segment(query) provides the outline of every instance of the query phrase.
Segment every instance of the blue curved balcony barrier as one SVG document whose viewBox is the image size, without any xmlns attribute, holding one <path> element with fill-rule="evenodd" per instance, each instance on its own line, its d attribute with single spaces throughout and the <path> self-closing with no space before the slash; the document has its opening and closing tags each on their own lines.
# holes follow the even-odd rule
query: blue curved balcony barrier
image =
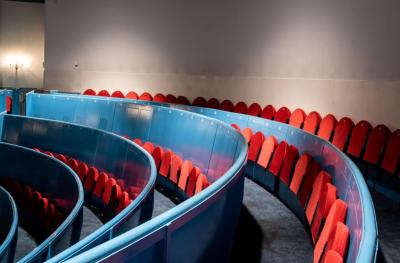
<svg viewBox="0 0 400 263">
<path fill-rule="evenodd" d="M 11 196 L 4 188 L 0 186 L 0 223 L 0 263 L 4 263 L 13 262 L 17 237 L 18 216 L 16 204 Z"/>
<path fill-rule="evenodd" d="M 82 210 L 83 200 L 83 190 L 78 178 L 74 172 L 63 163 L 44 154 L 19 146 L 6 143 L 0 143 L 0 164 L 2 168 L 0 179 L 8 178 L 27 185 L 40 192 L 42 195 L 63 203 L 63 211 L 67 216 L 57 229 L 32 251 L 21 259 L 21 262 L 40 262 L 70 246 L 74 234 L 80 232 L 81 222 L 79 216 Z M 27 216 L 26 221 L 31 219 L 21 208 L 18 212 L 21 220 Z"/>
<path fill-rule="evenodd" d="M 52 249 L 47 259 L 68 248 L 67 252 L 70 256 L 79 253 L 108 240 L 150 219 L 152 214 L 154 188 L 156 173 L 153 160 L 148 153 L 129 140 L 105 131 L 62 122 L 50 121 L 41 119 L 9 115 L 5 115 L 3 121 L 2 141 L 30 148 L 38 148 L 43 150 L 62 154 L 73 157 L 99 169 L 113 174 L 116 178 L 124 181 L 126 187 L 133 186 L 141 188 L 141 192 L 130 205 L 88 236 L 72 246 L 68 245 L 58 249 Z M 59 178 L 60 189 L 52 189 L 60 193 L 66 192 L 77 197 L 79 193 L 69 190 L 67 178 Z M 44 188 L 43 184 L 47 185 L 47 177 L 36 177 L 30 179 L 29 183 L 35 184 L 38 189 Z M 75 214 L 71 219 L 82 220 L 82 215 Z M 82 187 L 78 177 L 79 188 L 83 195 Z M 73 235 L 79 236 L 80 230 Z M 50 168 L 48 173 L 53 173 Z"/>
<path fill-rule="evenodd" d="M 213 174 L 211 162 L 206 162 L 202 155 L 207 156 L 207 139 L 204 143 L 194 142 L 194 151 L 185 147 L 185 141 L 190 141 L 192 136 L 184 137 L 180 133 L 175 134 L 166 132 L 163 137 L 153 130 L 153 122 L 149 125 L 148 118 L 157 120 L 154 126 L 162 130 L 171 125 L 187 129 L 187 125 L 198 127 L 199 131 L 209 128 L 211 119 L 203 120 L 197 115 L 193 115 L 180 111 L 175 111 L 171 108 L 183 109 L 220 120 L 228 124 L 235 123 L 242 127 L 249 127 L 256 131 L 260 131 L 267 135 L 273 135 L 279 140 L 285 140 L 289 143 L 295 145 L 301 153 L 306 151 L 316 159 L 323 168 L 333 176 L 333 182 L 338 190 L 338 196 L 348 204 L 348 212 L 346 223 L 350 230 L 350 241 L 347 262 L 375 262 L 378 245 L 376 220 L 373 204 L 368 189 L 360 172 L 352 161 L 330 143 L 303 131 L 287 125 L 251 116 L 197 107 L 154 103 L 125 99 L 107 98 L 73 95 L 41 94 L 29 93 L 27 100 L 27 115 L 55 119 L 61 119 L 112 131 L 118 133 L 153 141 L 164 146 L 163 143 L 180 153 L 187 159 L 193 158 L 194 163 L 203 168 L 208 167 L 207 172 L 212 178 Z M 132 250 L 142 246 L 136 245 L 139 235 L 128 236 L 128 232 L 125 237 Z M 118 247 L 125 243 L 121 238 L 106 244 L 113 244 Z M 289 206 L 293 203 L 285 202 L 286 196 L 276 196 Z M 297 211 L 295 207 L 291 207 L 297 216 L 301 219 L 301 213 Z M 212 151 L 224 147 L 213 144 Z M 254 174 L 249 173 L 246 175 L 254 179 Z M 145 233 L 145 224 L 140 229 Z M 174 137 L 178 137 L 175 146 Z M 226 136 L 221 131 L 221 137 Z M 227 169 L 222 169 L 217 175 Z M 90 251 L 84 255 L 90 256 Z M 96 252 L 92 256 L 96 259 Z M 237 150 L 235 156 L 239 156 Z M 128 125 L 135 122 L 133 126 Z"/>
</svg>

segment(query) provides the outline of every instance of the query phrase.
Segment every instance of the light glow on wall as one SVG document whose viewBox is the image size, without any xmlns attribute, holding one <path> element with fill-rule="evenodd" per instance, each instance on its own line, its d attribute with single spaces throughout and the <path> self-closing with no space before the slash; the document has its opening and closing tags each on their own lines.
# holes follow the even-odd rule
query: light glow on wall
<svg viewBox="0 0 400 263">
<path fill-rule="evenodd" d="M 31 61 L 29 56 L 25 54 L 19 53 L 9 53 L 4 56 L 3 63 L 5 67 L 9 67 L 17 70 L 21 68 L 26 68 L 30 66 L 30 63 Z"/>
</svg>

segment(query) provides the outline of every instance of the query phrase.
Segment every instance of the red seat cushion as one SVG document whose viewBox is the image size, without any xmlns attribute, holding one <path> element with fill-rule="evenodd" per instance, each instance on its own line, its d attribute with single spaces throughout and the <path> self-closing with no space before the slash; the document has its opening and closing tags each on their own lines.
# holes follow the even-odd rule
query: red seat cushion
<svg viewBox="0 0 400 263">
<path fill-rule="evenodd" d="M 91 192 L 95 185 L 99 176 L 99 172 L 98 171 L 95 167 L 91 167 L 88 171 L 84 184 L 84 188 L 88 191 Z"/>
<path fill-rule="evenodd" d="M 262 110 L 261 106 L 257 103 L 254 103 L 250 105 L 247 111 L 247 114 L 253 116 L 257 116 L 257 117 L 261 115 Z"/>
<path fill-rule="evenodd" d="M 314 217 L 318 202 L 320 200 L 321 196 L 322 189 L 326 184 L 327 183 L 331 183 L 332 179 L 331 175 L 328 173 L 324 171 L 320 171 L 317 176 L 313 183 L 311 195 L 308 202 L 306 209 L 306 216 L 310 226 Z"/>
<path fill-rule="evenodd" d="M 117 210 L 116 212 L 118 213 L 120 212 L 128 206 L 129 206 L 129 204 L 133 201 L 130 198 L 128 193 L 127 192 L 123 192 L 120 197 L 118 201 L 118 205 Z"/>
<path fill-rule="evenodd" d="M 372 164 L 378 164 L 379 161 L 383 153 L 386 142 L 388 137 L 389 137 L 390 133 L 389 129 L 384 125 L 378 125 L 372 130 L 369 136 L 363 157 L 363 161 L 364 160 Z"/>
<path fill-rule="evenodd" d="M 353 129 L 349 140 L 349 144 L 347 149 L 347 153 L 355 157 L 360 157 L 366 143 L 368 136 L 371 131 L 372 127 L 370 123 L 366 121 L 362 120 L 355 125 Z"/>
<path fill-rule="evenodd" d="M 190 197 L 194 195 L 195 194 L 195 190 L 198 177 L 201 173 L 200 169 L 197 167 L 193 167 L 193 168 L 190 173 L 188 179 L 187 186 L 185 191 L 188 196 Z"/>
<path fill-rule="evenodd" d="M 318 131 L 317 135 L 322 138 L 329 141 L 336 126 L 337 122 L 336 118 L 331 114 L 328 114 L 321 120 Z"/>
<path fill-rule="evenodd" d="M 249 147 L 248 152 L 248 159 L 254 162 L 256 161 L 262 145 L 265 139 L 265 136 L 260 132 L 256 132 L 251 138 Z"/>
<path fill-rule="evenodd" d="M 191 161 L 187 160 L 185 160 L 182 164 L 181 170 L 178 183 L 178 187 L 182 190 L 185 191 L 188 179 L 190 173 L 193 168 L 193 165 Z"/>
<path fill-rule="evenodd" d="M 233 102 L 229 100 L 225 100 L 221 102 L 220 107 L 219 109 L 222 110 L 232 112 L 234 107 L 233 103 L 231 103 Z"/>
<path fill-rule="evenodd" d="M 250 128 L 246 127 L 248 128 L 244 128 L 241 132 L 245 139 L 247 143 L 249 143 L 252 136 L 253 136 L 253 132 Z"/>
<path fill-rule="evenodd" d="M 87 95 L 92 96 L 96 95 L 96 92 L 92 89 L 86 89 L 83 93 L 83 95 Z"/>
<path fill-rule="evenodd" d="M 159 174 L 165 177 L 168 177 L 170 169 L 172 156 L 172 152 L 170 151 L 166 151 L 162 157 L 159 172 Z"/>
<path fill-rule="evenodd" d="M 152 101 L 153 99 L 152 95 L 150 93 L 146 92 L 145 92 L 141 94 L 138 99 L 140 100 L 147 101 Z"/>
<path fill-rule="evenodd" d="M 258 166 L 259 165 L 265 169 L 268 167 L 271 157 L 277 145 L 277 141 L 275 137 L 273 136 L 269 136 L 269 137 L 265 139 L 261 148 L 260 153 L 257 162 Z"/>
<path fill-rule="evenodd" d="M 291 181 L 291 176 L 296 162 L 297 162 L 299 155 L 298 151 L 296 147 L 292 145 L 291 144 L 288 148 L 287 153 L 284 159 L 280 173 L 280 180 L 284 182 L 285 184 L 289 185 L 290 179 Z"/>
<path fill-rule="evenodd" d="M 68 166 L 77 173 L 77 169 L 79 164 L 78 161 L 72 158 L 70 158 L 67 163 Z"/>
<path fill-rule="evenodd" d="M 108 91 L 106 90 L 101 90 L 97 95 L 97 96 L 110 97 L 110 95 Z"/>
<path fill-rule="evenodd" d="M 311 157 L 306 153 L 302 154 L 296 164 L 295 168 L 290 185 L 290 190 L 296 194 L 297 194 L 300 189 L 300 187 L 305 176 L 308 168 L 308 166 L 311 160 Z"/>
<path fill-rule="evenodd" d="M 170 94 L 169 93 L 166 97 L 166 102 L 169 103 L 176 103 L 177 99 L 174 95 Z"/>
<path fill-rule="evenodd" d="M 81 162 L 78 166 L 76 172 L 82 182 L 84 182 L 85 179 L 89 169 L 87 165 L 83 162 Z"/>
<path fill-rule="evenodd" d="M 288 122 L 291 115 L 291 114 L 290 110 L 286 107 L 281 107 L 276 113 L 274 119 L 275 121 L 283 123 L 287 123 Z"/>
<path fill-rule="evenodd" d="M 247 110 L 247 106 L 245 102 L 241 101 L 237 103 L 234 107 L 233 112 L 242 114 L 246 114 Z"/>
<path fill-rule="evenodd" d="M 120 91 L 118 90 L 116 91 L 114 91 L 111 95 L 111 97 L 120 98 L 125 98 L 124 94 Z"/>
<path fill-rule="evenodd" d="M 307 116 L 304 121 L 303 128 L 303 130 L 313 134 L 316 134 L 318 126 L 319 126 L 321 121 L 321 117 L 319 113 L 315 111 L 311 111 Z"/>
<path fill-rule="evenodd" d="M 131 91 L 126 94 L 126 98 L 133 99 L 137 100 L 138 98 L 138 94 L 136 92 L 132 91 Z"/>
<path fill-rule="evenodd" d="M 177 104 L 186 105 L 190 105 L 190 101 L 184 96 L 178 96 L 177 100 L 176 98 L 176 102 Z"/>
<path fill-rule="evenodd" d="M 220 108 L 219 107 L 219 103 L 218 99 L 214 98 L 210 98 L 207 102 L 206 105 L 206 107 L 216 109 Z"/>
<path fill-rule="evenodd" d="M 388 172 L 394 175 L 398 166 L 399 166 L 400 154 L 400 130 L 395 130 L 389 137 L 386 148 L 384 154 L 383 160 L 381 164 L 381 167 Z"/>
<path fill-rule="evenodd" d="M 161 163 L 161 160 L 164 154 L 164 149 L 159 146 L 157 146 L 157 148 L 156 146 L 152 152 L 152 156 L 154 160 L 156 166 L 157 172 L 159 168 Z"/>
<path fill-rule="evenodd" d="M 338 122 L 334 131 L 334 133 L 332 141 L 333 144 L 342 151 L 344 151 L 354 125 L 353 121 L 349 118 L 348 117 L 344 117 Z"/>
<path fill-rule="evenodd" d="M 261 117 L 267 119 L 273 120 L 275 116 L 276 112 L 275 108 L 271 105 L 268 105 L 262 110 L 260 118 Z"/>
<path fill-rule="evenodd" d="M 181 171 L 183 164 L 181 157 L 175 154 L 173 154 L 171 160 L 171 166 L 170 170 L 169 179 L 176 184 L 178 184 L 178 183 L 179 177 L 178 179 L 179 174 Z"/>
<path fill-rule="evenodd" d="M 103 194 L 106 184 L 108 180 L 108 174 L 104 173 L 106 172 L 101 172 L 99 175 L 94 187 L 93 194 L 97 196 L 99 198 L 101 198 Z"/>
<path fill-rule="evenodd" d="M 116 180 L 113 178 L 109 177 L 109 178 L 106 183 L 104 189 L 102 197 L 103 202 L 108 205 L 110 201 L 113 187 L 117 185 Z"/>
<path fill-rule="evenodd" d="M 301 109 L 296 109 L 291 115 L 289 120 L 289 124 L 297 128 L 302 128 L 303 123 L 306 117 L 306 116 L 305 112 Z"/>
<path fill-rule="evenodd" d="M 208 186 L 209 184 L 207 177 L 203 174 L 200 174 L 197 179 L 196 184 L 195 194 L 199 193 L 200 192 Z"/>
<path fill-rule="evenodd" d="M 278 176 L 281 169 L 281 167 L 283 163 L 283 161 L 287 153 L 288 149 L 288 145 L 286 141 L 281 141 L 275 150 L 272 157 L 269 167 L 269 170 L 273 175 Z"/>
<path fill-rule="evenodd" d="M 193 106 L 204 107 L 206 106 L 207 102 L 205 98 L 201 97 L 196 97 L 198 98 L 195 98 L 192 104 Z"/>
<path fill-rule="evenodd" d="M 163 94 L 159 93 L 155 95 L 153 99 L 154 102 L 159 102 L 161 103 L 166 102 L 166 98 Z"/>
</svg>

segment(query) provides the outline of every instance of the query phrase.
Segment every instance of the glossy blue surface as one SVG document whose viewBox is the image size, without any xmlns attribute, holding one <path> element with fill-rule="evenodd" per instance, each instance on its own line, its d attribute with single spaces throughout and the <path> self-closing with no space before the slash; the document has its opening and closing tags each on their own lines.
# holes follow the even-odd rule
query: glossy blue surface
<svg viewBox="0 0 400 263">
<path fill-rule="evenodd" d="M 0 223 L 0 262 L 2 263 L 13 262 L 17 235 L 18 217 L 16 204 L 11 196 L 4 188 L 0 186 Z"/>
<path fill-rule="evenodd" d="M 100 128 L 110 129 L 115 132 L 126 134 L 143 139 L 154 139 L 150 136 L 153 127 L 146 122 L 147 119 L 156 119 L 154 140 L 160 144 L 165 143 L 170 148 L 188 158 L 192 157 L 194 162 L 201 167 L 217 167 L 219 163 L 225 163 L 216 161 L 221 159 L 222 154 L 214 155 L 227 146 L 213 142 L 211 148 L 206 136 L 197 139 L 197 135 L 182 135 L 180 130 L 176 134 L 168 131 L 169 126 L 187 128 L 186 119 L 180 119 L 180 115 L 189 118 L 194 117 L 191 126 L 201 131 L 206 132 L 217 122 L 210 119 L 203 119 L 199 116 L 177 111 L 178 115 L 169 113 L 175 112 L 171 107 L 194 112 L 217 119 L 229 124 L 235 123 L 242 127 L 251 127 L 254 132 L 261 131 L 266 135 L 274 135 L 279 141 L 284 140 L 298 148 L 300 153 L 308 151 L 320 164 L 323 168 L 332 174 L 340 198 L 346 201 L 349 207 L 346 222 L 351 231 L 349 251 L 346 262 L 375 262 L 378 243 L 376 221 L 373 204 L 368 189 L 360 172 L 353 162 L 344 154 L 328 142 L 306 132 L 284 124 L 245 115 L 195 107 L 187 106 L 163 104 L 160 108 L 157 103 L 136 101 L 125 99 L 106 98 L 71 95 L 56 95 L 29 94 L 28 99 L 27 111 L 29 115 L 56 119 L 65 118 L 75 122 Z M 144 255 L 151 255 L 158 249 L 164 245 L 155 242 L 150 250 L 142 251 L 143 244 L 137 243 L 140 235 L 127 233 L 124 237 L 133 251 L 139 250 Z M 207 169 L 207 174 L 213 178 L 215 170 L 216 177 L 228 168 L 231 159 L 227 158 L 226 165 L 219 172 L 218 169 Z M 100 248 L 96 248 L 83 255 L 93 258 L 97 258 Z M 121 239 L 109 241 L 117 247 L 123 245 L 125 240 Z M 152 242 L 163 240 L 165 236 L 159 228 L 158 240 L 155 236 Z M 210 160 L 208 164 L 201 155 L 208 156 L 209 149 L 213 149 Z M 145 227 L 154 230 L 149 226 L 143 225 L 134 232 L 146 233 Z M 76 118 L 82 114 L 83 106 L 90 113 L 84 118 Z M 188 149 L 193 138 L 195 151 Z M 211 128 L 211 133 L 224 138 L 223 130 L 221 136 Z M 121 125 L 125 118 L 130 119 L 125 124 Z M 56 115 L 48 112 L 58 111 Z M 191 247 L 183 245 L 187 250 Z M 175 139 L 170 138 L 175 134 Z M 100 249 L 106 249 L 103 245 Z M 160 117 L 156 116 L 159 111 Z M 103 114 L 105 110 L 108 114 Z"/>
<path fill-rule="evenodd" d="M 9 115 L 4 115 L 2 141 L 31 148 L 36 148 L 57 153 L 61 153 L 75 158 L 106 172 L 111 173 L 117 178 L 124 180 L 126 187 L 137 186 L 142 190 L 139 196 L 125 209 L 101 227 L 84 239 L 72 246 L 56 250 L 52 250 L 51 257 L 69 247 L 66 253 L 70 255 L 84 251 L 130 229 L 151 218 L 153 203 L 153 193 L 156 176 L 154 163 L 149 154 L 130 141 L 114 134 L 99 130 L 63 122 L 50 121 L 41 119 Z M 78 194 L 71 190 L 68 184 L 68 178 L 60 178 L 58 182 L 62 188 L 53 189 L 62 194 L 68 194 L 73 198 L 77 198 Z M 33 177 L 29 183 L 39 189 L 48 183 L 45 178 Z M 79 188 L 82 189 L 81 184 L 78 179 Z M 49 169 L 49 173 L 53 170 Z"/>
<path fill-rule="evenodd" d="M 67 216 L 63 223 L 45 240 L 26 256 L 21 259 L 21 262 L 32 262 L 46 258 L 56 254 L 69 246 L 72 234 L 73 233 L 80 230 L 80 226 L 75 224 L 75 221 L 80 219 L 76 216 L 81 212 L 83 203 L 83 190 L 78 178 L 71 169 L 61 162 L 44 154 L 16 145 L 5 143 L 0 143 L 0 164 L 2 168 L 1 176 L 7 177 L 30 186 L 45 196 L 50 196 L 54 200 L 62 201 L 63 205 L 64 211 Z M 6 123 L 3 127 L 7 127 Z"/>
</svg>

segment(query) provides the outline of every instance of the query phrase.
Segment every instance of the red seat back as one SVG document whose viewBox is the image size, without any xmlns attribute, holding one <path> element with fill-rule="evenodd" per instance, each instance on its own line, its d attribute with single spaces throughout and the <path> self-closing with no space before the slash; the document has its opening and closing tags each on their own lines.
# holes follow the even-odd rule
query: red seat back
<svg viewBox="0 0 400 263">
<path fill-rule="evenodd" d="M 257 116 L 257 117 L 261 115 L 262 110 L 261 106 L 257 103 L 254 103 L 250 105 L 247 111 L 247 114 L 253 116 Z"/>
<path fill-rule="evenodd" d="M 233 112 L 242 114 L 246 114 L 247 110 L 247 106 L 245 102 L 241 101 L 237 103 L 234 107 Z"/>
<path fill-rule="evenodd" d="M 147 101 L 152 101 L 153 99 L 152 95 L 150 93 L 146 92 L 145 92 L 141 94 L 138 99 L 140 100 Z"/>
<path fill-rule="evenodd" d="M 178 186 L 181 190 L 185 191 L 188 179 L 189 176 L 193 168 L 193 165 L 191 161 L 187 160 L 185 160 L 182 164 L 180 175 L 179 174 Z"/>
<path fill-rule="evenodd" d="M 388 172 L 394 175 L 399 165 L 400 155 L 400 130 L 395 130 L 389 137 L 386 148 L 384 154 L 383 160 L 381 164 L 381 167 Z"/>
<path fill-rule="evenodd" d="M 300 109 L 296 109 L 291 115 L 289 120 L 289 124 L 297 128 L 302 128 L 304 120 L 305 120 L 306 116 L 305 112 L 302 109 L 298 108 Z"/>
<path fill-rule="evenodd" d="M 366 121 L 362 120 L 355 125 L 352 131 L 347 149 L 347 153 L 351 155 L 356 157 L 360 157 L 366 143 L 367 139 L 368 136 L 371 131 L 372 127 L 370 123 Z"/>
<path fill-rule="evenodd" d="M 218 99 L 214 98 L 210 98 L 207 102 L 206 105 L 206 107 L 216 109 L 220 108 L 219 107 L 219 103 Z"/>
<path fill-rule="evenodd" d="M 220 107 L 219 109 L 222 110 L 232 112 L 234 107 L 233 103 L 231 103 L 233 102 L 229 100 L 225 100 L 221 102 Z"/>
<path fill-rule="evenodd" d="M 136 92 L 132 91 L 131 91 L 126 94 L 126 98 L 133 99 L 137 100 L 138 98 L 138 94 Z"/>
<path fill-rule="evenodd" d="M 111 95 L 111 97 L 120 98 L 125 98 L 124 94 L 120 91 L 118 90 L 116 91 L 114 91 Z"/>
<path fill-rule="evenodd" d="M 346 117 L 345 117 L 340 120 L 336 126 L 333 137 L 332 142 L 334 145 L 342 151 L 344 151 L 346 146 L 352 130 L 354 126 L 353 122 L 350 118 Z"/>
<path fill-rule="evenodd" d="M 337 122 L 336 118 L 331 114 L 328 114 L 321 120 L 318 131 L 317 135 L 322 138 L 329 141 L 336 126 Z"/>
<path fill-rule="evenodd" d="M 177 100 L 176 98 L 176 102 L 177 104 L 186 105 L 190 105 L 190 101 L 184 96 L 178 96 Z"/>
<path fill-rule="evenodd" d="M 154 97 L 152 101 L 156 102 L 160 102 L 161 103 L 166 102 L 166 98 L 163 94 L 159 93 L 157 93 Z"/>
<path fill-rule="evenodd" d="M 162 157 L 159 172 L 159 174 L 165 177 L 167 177 L 169 176 L 170 168 L 171 164 L 172 156 L 173 155 L 171 151 L 166 151 Z"/>
<path fill-rule="evenodd" d="M 275 116 L 276 112 L 275 108 L 271 105 L 268 105 L 262 110 L 260 118 L 261 117 L 267 119 L 273 120 Z"/>
<path fill-rule="evenodd" d="M 160 167 L 161 161 L 161 160 L 164 154 L 164 149 L 159 146 L 157 146 L 157 148 L 156 146 L 152 152 L 152 156 L 154 160 L 156 166 L 157 172 Z"/>
<path fill-rule="evenodd" d="M 303 180 L 306 174 L 311 158 L 307 153 L 302 154 L 296 164 L 295 168 L 290 185 L 290 190 L 296 194 L 297 194 L 299 190 Z"/>
<path fill-rule="evenodd" d="M 297 149 L 295 146 L 291 145 L 288 148 L 287 153 L 284 159 L 280 173 L 280 180 L 284 182 L 288 186 L 291 179 L 291 176 L 296 162 L 297 162 L 299 154 Z"/>
<path fill-rule="evenodd" d="M 201 97 L 196 97 L 198 98 L 195 98 L 192 104 L 193 106 L 204 107 L 206 106 L 207 102 L 205 98 Z"/>
<path fill-rule="evenodd" d="M 83 93 L 83 95 L 87 95 L 92 96 L 96 95 L 96 92 L 92 89 L 86 89 Z"/>
<path fill-rule="evenodd" d="M 303 130 L 313 134 L 316 134 L 318 126 L 319 126 L 321 121 L 321 117 L 319 113 L 315 111 L 311 111 L 307 116 L 304 121 L 303 128 Z"/>
<path fill-rule="evenodd" d="M 287 123 L 291 115 L 291 114 L 290 110 L 286 107 L 281 107 L 276 113 L 274 119 L 276 121 L 284 123 Z"/>
<path fill-rule="evenodd" d="M 372 164 L 378 164 L 379 161 L 383 153 L 387 139 L 388 138 L 390 134 L 390 130 L 384 125 L 379 125 L 375 127 L 374 127 L 369 136 L 363 157 L 363 161 L 364 160 Z"/>
<path fill-rule="evenodd" d="M 312 186 L 312 191 L 306 209 L 306 216 L 310 226 L 314 217 L 318 202 L 320 200 L 323 187 L 327 184 L 325 183 L 331 183 L 332 178 L 330 174 L 324 171 L 320 171 L 317 176 Z"/>
<path fill-rule="evenodd" d="M 97 96 L 110 97 L 110 95 L 108 91 L 106 90 L 101 90 L 97 95 Z"/>
<path fill-rule="evenodd" d="M 170 170 L 169 179 L 176 184 L 178 184 L 178 177 L 182 168 L 183 163 L 181 157 L 175 154 L 173 154 L 171 158 L 171 166 Z"/>
<path fill-rule="evenodd" d="M 201 173 L 200 169 L 197 167 L 193 167 L 189 175 L 187 184 L 185 192 L 190 197 L 194 195 L 195 194 L 195 190 L 198 177 Z"/>
<path fill-rule="evenodd" d="M 166 102 L 169 103 L 176 103 L 177 99 L 174 95 L 170 94 L 169 93 L 166 97 Z"/>
<path fill-rule="evenodd" d="M 275 150 L 272 157 L 269 167 L 269 170 L 273 175 L 278 176 L 281 169 L 282 164 L 285 157 L 287 153 L 288 149 L 288 145 L 286 141 L 281 141 Z"/>
<path fill-rule="evenodd" d="M 249 143 L 252 136 L 253 136 L 253 132 L 250 128 L 246 127 L 247 128 L 244 128 L 241 132 L 243 136 L 244 136 L 247 143 Z"/>
<path fill-rule="evenodd" d="M 248 158 L 249 160 L 254 162 L 256 161 L 260 151 L 262 145 L 265 139 L 265 136 L 260 132 L 256 132 L 251 138 L 248 150 Z"/>
<path fill-rule="evenodd" d="M 257 164 L 266 169 L 268 166 L 270 162 L 271 157 L 277 145 L 277 139 L 273 136 L 268 136 L 270 137 L 266 138 L 261 148 L 261 149 L 257 162 Z"/>
</svg>

